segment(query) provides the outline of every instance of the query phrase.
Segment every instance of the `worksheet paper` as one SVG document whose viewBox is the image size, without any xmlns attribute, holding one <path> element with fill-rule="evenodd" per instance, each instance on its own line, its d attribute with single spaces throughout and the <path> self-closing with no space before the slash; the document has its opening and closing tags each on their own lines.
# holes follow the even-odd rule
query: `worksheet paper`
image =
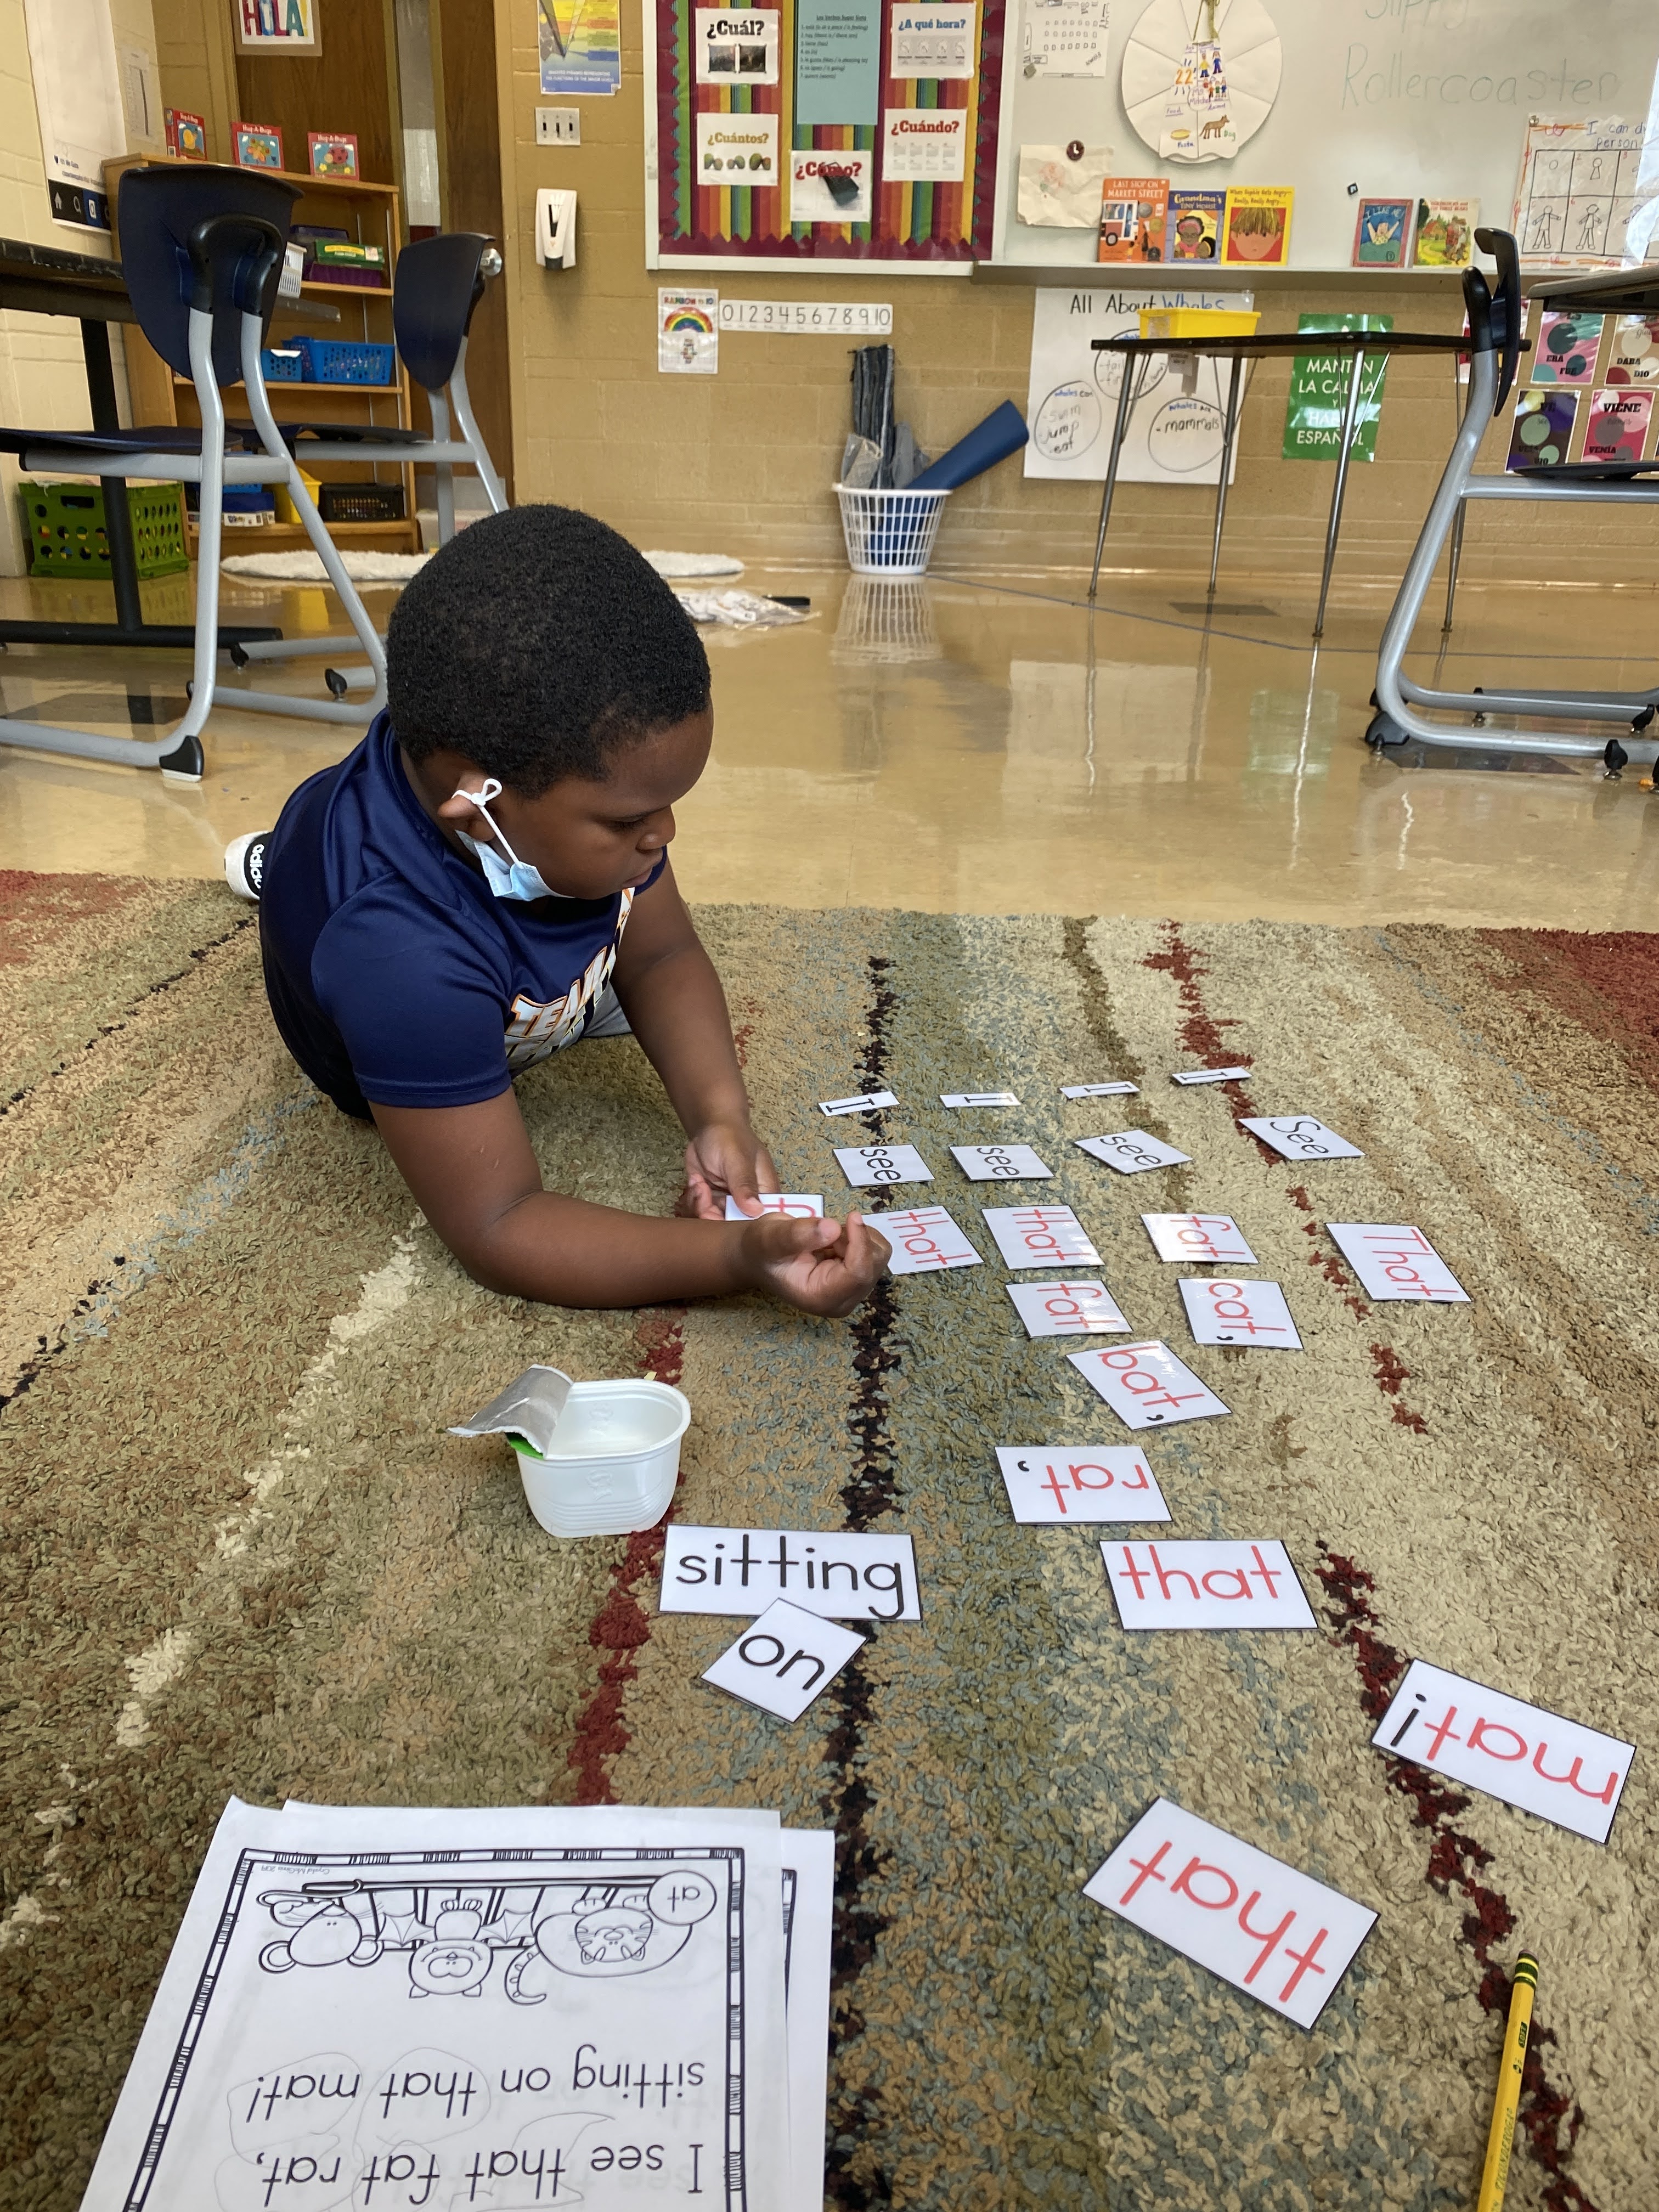
<svg viewBox="0 0 1659 2212">
<path fill-rule="evenodd" d="M 1021 458 L 1024 477 L 1101 482 L 1107 475 L 1126 356 L 1092 351 L 1095 338 L 1138 337 L 1143 310 L 1249 309 L 1254 295 L 1207 287 L 1197 269 L 1185 283 L 1172 267 L 1173 283 L 1112 283 L 1109 270 L 1077 270 L 1080 282 L 1036 289 L 1025 414 L 1031 435 Z M 1206 356 L 1185 356 L 1173 344 L 1170 352 L 1139 356 L 1132 374 L 1132 398 L 1117 475 L 1120 483 L 1152 482 L 1216 486 L 1220 472 L 1231 363 Z"/>
<path fill-rule="evenodd" d="M 1095 1246 L 1073 1210 L 1064 1206 L 1035 1204 L 1019 1207 L 981 1209 L 1006 1265 L 1016 1270 L 1066 1266 L 1103 1264 Z"/>
<path fill-rule="evenodd" d="M 759 1614 L 778 1597 L 829 1619 L 921 1620 L 913 1542 L 908 1534 L 726 1528 L 670 1523 L 666 1530 L 659 1607 L 661 1612 L 738 1616 Z"/>
<path fill-rule="evenodd" d="M 1208 1278 L 1180 1279 L 1178 1285 L 1195 1342 L 1200 1345 L 1252 1346 L 1257 1348 L 1302 1349 L 1302 1343 L 1280 1285 L 1274 1282 Z"/>
<path fill-rule="evenodd" d="M 972 1181 L 1050 1179 L 1053 1172 L 1030 1146 L 1008 1146 L 982 1145 L 979 1146 L 951 1146 L 951 1151 L 964 1174 Z"/>
<path fill-rule="evenodd" d="M 1142 1219 L 1159 1258 L 1167 1262 L 1194 1264 L 1254 1265 L 1256 1258 L 1231 1217 L 1170 1214 L 1142 1214 Z"/>
<path fill-rule="evenodd" d="M 1302 1115 L 1273 1117 L 1241 1119 L 1238 1124 L 1285 1158 L 1297 1162 L 1329 1158 L 1359 1158 L 1364 1153 L 1316 1119 Z"/>
<path fill-rule="evenodd" d="M 1437 1251 L 1415 1227 L 1403 1224 L 1326 1223 L 1326 1228 L 1370 1297 L 1379 1302 L 1416 1299 L 1447 1303 L 1468 1303 L 1468 1295 Z"/>
<path fill-rule="evenodd" d="M 1160 1797 L 1128 1832 L 1084 1888 L 1085 1896 L 1306 2029 L 1310 2029 L 1376 1919 L 1376 1913 Z"/>
<path fill-rule="evenodd" d="M 1017 1106 L 1021 1103 L 1016 1094 L 1006 1091 L 974 1093 L 940 1094 L 940 1103 L 946 1108 L 955 1109 L 975 1107 L 1002 1108 Z"/>
<path fill-rule="evenodd" d="M 821 1194 L 761 1193 L 759 1198 L 762 1215 L 775 1215 L 793 1218 L 823 1218 L 823 1202 Z M 760 1218 L 746 1214 L 733 1198 L 728 1195 L 725 1202 L 725 1218 L 729 1221 Z"/>
<path fill-rule="evenodd" d="M 1433 1770 L 1601 1844 L 1606 1843 L 1634 1752 L 1629 1743 L 1423 1662 L 1410 1664 L 1371 1740 L 1374 1747 Z"/>
<path fill-rule="evenodd" d="M 1136 1447 L 1072 1446 L 999 1446 L 995 1451 L 1015 1522 L 1018 1524 L 1167 1522 L 1171 1515 L 1143 1454 Z"/>
<path fill-rule="evenodd" d="M 1067 1359 L 1132 1431 L 1229 1414 L 1230 1409 L 1160 1340 L 1149 1341 L 1071 1354 Z"/>
<path fill-rule="evenodd" d="M 783 1829 L 780 1832 L 784 1904 L 785 1978 L 789 2087 L 791 2187 L 788 2212 L 823 2212 L 836 1842 L 833 1832 Z"/>
<path fill-rule="evenodd" d="M 1186 1540 L 1143 1544 L 1102 1542 L 1102 1555 L 1124 1630 L 1313 1630 L 1317 1624 L 1281 1541 L 1265 1540 Z"/>
<path fill-rule="evenodd" d="M 862 1147 L 835 1148 L 836 1157 L 849 1185 L 857 1188 L 933 1180 L 930 1171 L 914 1146 L 900 1144 L 889 1146 L 875 1145 Z"/>
<path fill-rule="evenodd" d="M 1061 1086 L 1061 1095 L 1072 1100 L 1098 1097 L 1126 1095 L 1138 1095 L 1138 1085 L 1127 1081 L 1110 1081 L 1100 1083 Z"/>
<path fill-rule="evenodd" d="M 1078 1147 L 1121 1174 L 1133 1174 L 1188 1162 L 1190 1157 L 1141 1130 L 1128 1130 L 1097 1137 L 1073 1139 Z"/>
<path fill-rule="evenodd" d="M 1242 1066 L 1229 1066 L 1172 1073 L 1171 1080 L 1179 1085 L 1188 1086 L 1224 1083 L 1248 1079 L 1253 1071 Z"/>
<path fill-rule="evenodd" d="M 896 1106 L 897 1103 L 896 1096 L 889 1091 L 878 1091 L 842 1098 L 819 1102 L 819 1111 L 830 1117 L 859 1115 Z"/>
<path fill-rule="evenodd" d="M 862 1636 L 781 1600 L 754 1621 L 704 1673 L 701 1679 L 787 1722 L 797 1721 L 866 1640 Z"/>
<path fill-rule="evenodd" d="M 1034 1284 L 1009 1284 L 1004 1286 L 1031 1338 L 1129 1333 L 1131 1326 L 1103 1285 L 1097 1281 L 1056 1281 Z"/>
<path fill-rule="evenodd" d="M 945 1208 L 938 1206 L 865 1214 L 864 1219 L 888 1241 L 892 1249 L 888 1272 L 896 1276 L 983 1264 L 981 1258 Z"/>
</svg>

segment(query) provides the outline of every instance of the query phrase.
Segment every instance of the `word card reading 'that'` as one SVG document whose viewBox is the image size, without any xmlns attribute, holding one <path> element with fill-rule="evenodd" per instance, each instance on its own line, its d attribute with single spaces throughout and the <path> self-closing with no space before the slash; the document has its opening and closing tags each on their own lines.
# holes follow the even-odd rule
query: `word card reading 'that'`
<svg viewBox="0 0 1659 2212">
<path fill-rule="evenodd" d="M 1231 1411 L 1160 1340 L 1147 1341 L 1066 1355 L 1071 1363 L 1132 1431 L 1226 1415 Z"/>
<path fill-rule="evenodd" d="M 1231 1217 L 1169 1214 L 1143 1214 L 1141 1218 L 1161 1261 L 1191 1264 L 1255 1265 L 1255 1257 Z"/>
<path fill-rule="evenodd" d="M 988 1145 L 981 1146 L 953 1146 L 950 1148 L 963 1173 L 972 1181 L 1049 1179 L 1053 1172 L 1030 1146 L 1017 1145 L 1005 1146 Z"/>
<path fill-rule="evenodd" d="M 823 1218 L 823 1204 L 821 1194 L 762 1193 L 758 1194 L 762 1216 L 781 1216 L 792 1218 Z M 745 1215 L 735 1199 L 728 1195 L 725 1206 L 725 1218 L 729 1221 L 761 1217 Z"/>
<path fill-rule="evenodd" d="M 1004 1286 L 1031 1338 L 1108 1334 L 1128 1334 L 1131 1326 L 1102 1282 L 1091 1280 L 1008 1284 Z"/>
<path fill-rule="evenodd" d="M 1184 1540 L 1143 1545 L 1103 1543 L 1102 1552 L 1121 1626 L 1126 1631 L 1267 1629 L 1311 1630 L 1317 1625 L 1282 1542 L 1266 1540 Z"/>
<path fill-rule="evenodd" d="M 1326 1223 L 1327 1231 L 1357 1276 L 1367 1295 L 1376 1301 L 1420 1300 L 1450 1303 L 1469 1303 L 1468 1295 L 1432 1245 L 1416 1228 L 1404 1224 Z"/>
<path fill-rule="evenodd" d="M 850 1187 L 873 1187 L 933 1180 L 931 1172 L 915 1147 L 904 1144 L 835 1148 L 836 1157 Z"/>
<path fill-rule="evenodd" d="M 878 1231 L 891 1246 L 889 1273 L 902 1275 L 983 1264 L 981 1258 L 945 1208 L 937 1206 L 865 1214 L 866 1224 Z"/>
<path fill-rule="evenodd" d="M 1252 1346 L 1261 1348 L 1302 1349 L 1302 1343 L 1281 1287 L 1274 1282 L 1204 1279 L 1180 1279 L 1178 1285 L 1195 1343 L 1201 1345 Z"/>
<path fill-rule="evenodd" d="M 1274 1117 L 1240 1119 L 1239 1125 L 1285 1158 L 1295 1161 L 1363 1158 L 1363 1152 L 1316 1119 L 1304 1115 Z"/>
<path fill-rule="evenodd" d="M 1145 1458 L 1137 1447 L 1069 1446 L 995 1448 L 1014 1519 L 1020 1525 L 1066 1522 L 1089 1523 L 1164 1522 L 1170 1518 L 1169 1509 Z"/>
<path fill-rule="evenodd" d="M 1066 1206 L 1035 1204 L 1019 1207 L 981 1209 L 1006 1265 L 1015 1270 L 1079 1265 L 1101 1265 L 1099 1254 L 1073 1210 Z"/>
<path fill-rule="evenodd" d="M 780 1600 L 770 1607 L 705 1672 L 702 1679 L 784 1720 L 796 1721 L 866 1641 L 863 1637 Z"/>
<path fill-rule="evenodd" d="M 1080 1149 L 1119 1172 L 1128 1175 L 1189 1162 L 1190 1157 L 1141 1130 L 1130 1130 L 1073 1140 Z"/>
</svg>

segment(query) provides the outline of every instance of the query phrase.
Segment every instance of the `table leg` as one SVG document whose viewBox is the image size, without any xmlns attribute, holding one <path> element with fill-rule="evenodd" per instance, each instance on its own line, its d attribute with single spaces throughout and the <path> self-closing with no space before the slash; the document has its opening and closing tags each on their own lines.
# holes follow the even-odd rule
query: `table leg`
<svg viewBox="0 0 1659 2212">
<path fill-rule="evenodd" d="M 1123 368 L 1106 479 L 1103 486 L 1097 541 L 1088 598 L 1091 603 L 1097 596 L 1099 573 L 1121 458 L 1133 396 L 1133 356 L 1123 356 Z"/>
<path fill-rule="evenodd" d="M 1449 540 L 1445 612 L 1442 629 L 1443 637 L 1449 635 L 1453 628 L 1455 597 L 1459 572 L 1467 512 L 1467 505 L 1460 500 Z M 1454 356 L 1455 396 L 1457 424 L 1461 429 L 1466 403 L 1462 389 L 1455 381 L 1458 366 L 1457 357 Z"/>
<path fill-rule="evenodd" d="M 1227 501 L 1234 442 L 1238 419 L 1239 398 L 1243 357 L 1237 355 L 1232 361 L 1224 421 L 1224 442 L 1217 495 L 1212 559 L 1207 592 L 1212 598 L 1216 590 L 1219 556 Z"/>
<path fill-rule="evenodd" d="M 1322 635 L 1328 590 L 1337 543 L 1346 486 L 1358 417 L 1365 353 L 1364 347 L 1355 348 L 1327 533 L 1319 600 L 1312 635 L 1316 638 Z"/>
<path fill-rule="evenodd" d="M 125 480 L 111 475 L 100 479 L 118 627 L 126 630 L 142 627 L 143 617 Z M 106 323 L 85 319 L 80 325 L 94 429 L 114 433 L 120 429 Z"/>
</svg>

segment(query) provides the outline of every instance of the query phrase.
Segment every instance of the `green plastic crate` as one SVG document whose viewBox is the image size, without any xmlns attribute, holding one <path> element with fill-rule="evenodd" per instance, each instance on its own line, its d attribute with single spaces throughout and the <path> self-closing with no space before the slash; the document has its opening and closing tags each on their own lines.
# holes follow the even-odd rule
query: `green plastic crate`
<svg viewBox="0 0 1659 2212">
<path fill-rule="evenodd" d="M 109 578 L 111 565 L 105 531 L 104 495 L 100 484 L 24 481 L 17 488 L 21 526 L 28 551 L 30 575 Z M 183 487 L 175 482 L 126 487 L 137 574 L 141 580 L 185 572 L 189 565 L 185 535 Z"/>
</svg>

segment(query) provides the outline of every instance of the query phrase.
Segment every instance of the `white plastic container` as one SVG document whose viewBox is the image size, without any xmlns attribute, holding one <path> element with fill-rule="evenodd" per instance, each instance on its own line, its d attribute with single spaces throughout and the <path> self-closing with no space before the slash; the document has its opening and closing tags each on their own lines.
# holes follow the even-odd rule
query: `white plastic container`
<svg viewBox="0 0 1659 2212">
<path fill-rule="evenodd" d="M 848 562 L 854 574 L 908 577 L 921 576 L 927 572 L 949 489 L 857 489 L 837 484 L 834 488 L 839 501 Z"/>
<path fill-rule="evenodd" d="M 512 1437 L 530 1510 L 543 1528 L 564 1538 L 632 1533 L 649 1528 L 660 1519 L 672 1501 L 678 1470 L 680 1442 L 690 1421 L 690 1407 L 683 1394 L 671 1386 L 642 1377 L 573 1383 L 544 1455 L 517 1436 Z"/>
</svg>

